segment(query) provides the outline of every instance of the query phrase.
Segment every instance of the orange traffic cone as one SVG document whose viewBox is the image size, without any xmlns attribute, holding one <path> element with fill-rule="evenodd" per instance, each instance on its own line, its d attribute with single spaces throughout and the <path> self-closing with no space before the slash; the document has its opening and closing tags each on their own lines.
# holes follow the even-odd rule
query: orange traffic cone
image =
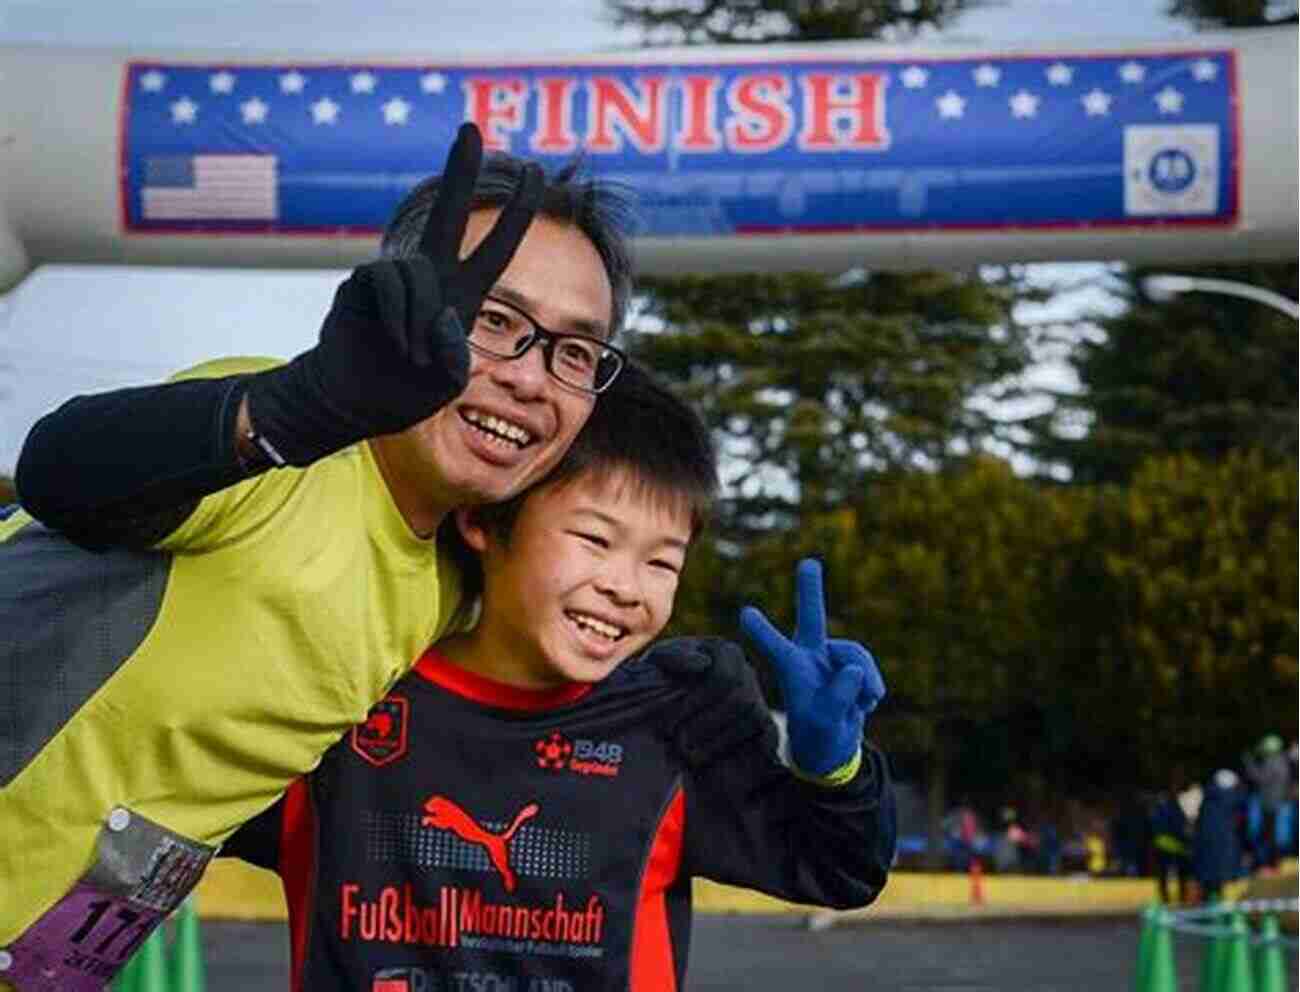
<svg viewBox="0 0 1300 992">
<path fill-rule="evenodd" d="M 970 901 L 972 905 L 984 905 L 984 900 L 982 867 L 979 858 L 972 858 L 970 862 L 969 874 L 970 880 Z"/>
</svg>

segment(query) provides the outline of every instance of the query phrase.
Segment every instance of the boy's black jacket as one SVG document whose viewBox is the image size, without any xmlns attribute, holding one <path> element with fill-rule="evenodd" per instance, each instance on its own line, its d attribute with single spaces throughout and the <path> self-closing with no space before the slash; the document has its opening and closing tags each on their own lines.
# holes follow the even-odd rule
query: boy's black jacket
<svg viewBox="0 0 1300 992">
<path fill-rule="evenodd" d="M 845 908 L 867 905 L 880 893 L 894 854 L 896 815 L 885 759 L 867 745 L 859 776 L 843 788 L 827 789 L 798 780 L 778 760 L 773 746 L 748 746 L 702 769 L 688 769 L 661 732 L 684 703 L 684 690 L 650 663 L 630 661 L 599 685 L 541 694 L 517 692 L 467 673 L 430 651 L 353 732 L 330 751 L 316 771 L 233 837 L 222 851 L 281 872 L 290 908 L 294 992 L 331 988 L 400 992 L 469 988 L 659 991 L 683 988 L 690 936 L 691 877 L 699 876 L 802 903 Z"/>
</svg>

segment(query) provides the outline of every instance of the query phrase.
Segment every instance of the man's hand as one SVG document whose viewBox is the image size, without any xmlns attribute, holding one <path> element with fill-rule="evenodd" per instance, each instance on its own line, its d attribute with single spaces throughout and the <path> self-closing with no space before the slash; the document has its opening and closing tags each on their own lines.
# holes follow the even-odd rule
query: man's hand
<svg viewBox="0 0 1300 992">
<path fill-rule="evenodd" d="M 663 730 L 680 757 L 693 769 L 702 769 L 734 753 L 741 747 L 760 747 L 763 740 L 775 744 L 776 728 L 757 683 L 757 679 L 738 645 L 720 638 L 706 637 L 679 637 L 654 644 L 644 656 L 671 679 L 686 687 L 688 692 L 679 709 L 671 715 Z"/>
<path fill-rule="evenodd" d="M 461 392 L 467 384 L 470 358 L 465 335 L 483 300 L 514 255 L 541 202 L 544 180 L 539 166 L 530 163 L 490 232 L 465 260 L 459 254 L 482 161 L 482 139 L 476 125 L 462 124 L 452 148 L 415 257 L 379 260 L 358 267 L 340 287 L 322 328 L 318 344 L 285 366 L 250 378 L 247 389 L 248 411 L 253 426 L 288 465 L 305 465 L 360 439 L 399 432 L 431 416 Z"/>
<path fill-rule="evenodd" d="M 793 641 L 782 635 L 759 609 L 749 606 L 741 611 L 741 626 L 774 669 L 782 689 L 787 716 L 791 758 L 797 770 L 808 776 L 837 782 L 857 766 L 866 719 L 887 691 L 873 657 L 859 642 L 827 639 L 821 563 L 813 559 L 800 561 L 796 574 L 796 625 Z"/>
</svg>

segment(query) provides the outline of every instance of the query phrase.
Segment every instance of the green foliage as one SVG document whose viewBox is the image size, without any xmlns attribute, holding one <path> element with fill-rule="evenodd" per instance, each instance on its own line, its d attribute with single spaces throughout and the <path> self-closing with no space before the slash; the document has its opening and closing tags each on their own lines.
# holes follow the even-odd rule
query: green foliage
<svg viewBox="0 0 1300 992">
<path fill-rule="evenodd" d="M 951 22 L 963 10 L 978 5 L 977 0 L 685 0 L 676 4 L 661 0 L 607 0 L 607 8 L 616 26 L 639 26 L 648 44 L 741 43 L 757 44 L 790 41 L 818 41 L 869 38 L 902 40 L 927 28 L 940 28 Z"/>
<path fill-rule="evenodd" d="M 1292 2 L 1279 2 L 1275 0 L 1172 0 L 1168 8 L 1169 15 L 1192 20 L 1202 27 L 1217 28 L 1244 28 L 1296 22 L 1297 18 L 1296 4 Z"/>
<path fill-rule="evenodd" d="M 1267 728 L 1293 736 L 1296 731 L 1297 655 L 1297 467 L 1294 460 L 1275 465 L 1259 453 L 1238 453 L 1217 464 L 1185 456 L 1172 456 L 1145 463 L 1125 490 L 1104 493 L 1098 543 L 1091 549 L 1102 584 L 1092 597 L 1112 618 L 1109 631 L 1101 627 L 1089 648 L 1100 669 L 1100 682 L 1133 692 L 1127 726 L 1114 729 L 1137 745 L 1134 753 L 1147 780 L 1161 781 L 1179 759 L 1204 772 L 1224 763 Z M 1108 722 L 1118 716 L 1112 702 Z M 1095 706 L 1106 702 L 1094 694 Z"/>
<path fill-rule="evenodd" d="M 1045 459 L 1067 464 L 1077 482 L 1125 481 L 1145 458 L 1166 453 L 1187 453 L 1214 460 L 1236 450 L 1260 450 L 1276 461 L 1293 457 L 1297 444 L 1297 337 L 1295 320 L 1256 302 L 1220 295 L 1189 293 L 1163 304 L 1150 303 L 1139 289 L 1146 270 L 1134 269 L 1121 274 L 1117 291 L 1128 308 L 1116 316 L 1099 320 L 1105 340 L 1079 343 L 1073 358 L 1085 391 L 1079 397 L 1061 397 L 1062 412 L 1079 411 L 1091 419 L 1091 428 L 1082 439 L 1049 434 L 1038 449 Z M 1247 283 L 1297 297 L 1297 266 L 1290 264 L 1203 267 L 1195 273 Z"/>
<path fill-rule="evenodd" d="M 802 528 L 754 538 L 741 550 L 705 541 L 691 553 L 673 629 L 737 636 L 736 613 L 745 602 L 757 602 L 786 630 L 793 625 L 793 572 L 798 558 L 814 554 L 825 561 L 830 631 L 868 643 L 880 663 L 890 690 L 872 732 L 905 767 L 960 769 L 962 789 L 993 794 L 1042 782 L 1058 794 L 1163 783 L 1176 764 L 1202 775 L 1227 762 L 1266 728 L 1290 736 L 1296 734 L 1297 652 L 1297 464 L 1274 465 L 1258 454 L 1239 454 L 1216 464 L 1176 455 L 1144 464 L 1130 486 L 1047 486 L 1016 476 L 996 458 L 976 457 L 940 473 L 893 473 L 879 478 L 840 508 L 805 518 Z"/>
<path fill-rule="evenodd" d="M 968 402 L 976 393 L 1021 371 L 1029 356 L 1008 315 L 1012 292 L 970 276 L 938 272 L 909 275 L 880 273 L 854 280 L 835 280 L 820 273 L 682 277 L 646 281 L 648 311 L 667 327 L 663 333 L 641 335 L 633 344 L 636 356 L 681 385 L 720 435 L 734 497 L 727 502 L 727 525 L 748 533 L 831 510 L 856 496 L 868 476 L 919 467 L 940 468 L 1006 430 Z"/>
</svg>

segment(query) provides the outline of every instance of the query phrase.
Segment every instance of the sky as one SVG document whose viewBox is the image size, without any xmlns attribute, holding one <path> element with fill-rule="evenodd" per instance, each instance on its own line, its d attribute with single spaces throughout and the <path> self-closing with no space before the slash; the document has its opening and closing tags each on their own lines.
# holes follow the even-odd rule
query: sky
<svg viewBox="0 0 1300 992">
<path fill-rule="evenodd" d="M 409 0 L 324 0 L 314 3 L 297 0 L 152 0 L 0 0 L 0 43 L 122 47 L 164 49 L 189 48 L 335 53 L 462 55 L 578 54 L 595 50 L 636 47 L 639 37 L 632 31 L 615 29 L 605 18 L 602 0 L 440 0 L 420 3 Z M 924 39 L 968 43 L 1039 43 L 1045 40 L 1154 39 L 1190 33 L 1190 26 L 1162 14 L 1169 0 L 992 0 L 984 7 L 969 11 L 939 37 Z"/>
</svg>

